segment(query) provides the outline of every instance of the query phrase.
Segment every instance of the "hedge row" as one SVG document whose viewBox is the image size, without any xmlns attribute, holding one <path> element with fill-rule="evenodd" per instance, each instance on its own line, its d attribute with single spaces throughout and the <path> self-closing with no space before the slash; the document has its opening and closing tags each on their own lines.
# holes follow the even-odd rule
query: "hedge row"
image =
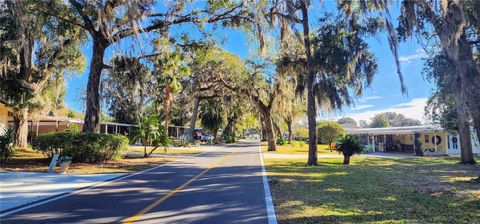
<svg viewBox="0 0 480 224">
<path fill-rule="evenodd" d="M 34 150 L 37 150 L 51 157 L 55 154 L 72 157 L 74 162 L 99 163 L 114 159 L 119 159 L 121 156 L 121 152 L 128 148 L 128 138 L 122 135 L 117 135 L 98 133 L 78 133 L 65 131 L 67 132 L 56 132 L 40 135 L 34 140 L 32 146 Z"/>
</svg>

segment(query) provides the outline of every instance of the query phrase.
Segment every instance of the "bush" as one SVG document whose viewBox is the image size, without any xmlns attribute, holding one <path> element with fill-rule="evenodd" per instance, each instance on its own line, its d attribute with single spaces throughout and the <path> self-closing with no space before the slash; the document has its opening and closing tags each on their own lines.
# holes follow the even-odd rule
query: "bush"
<svg viewBox="0 0 480 224">
<path fill-rule="evenodd" d="M 187 135 L 182 135 L 178 140 L 176 144 L 176 146 L 181 147 L 190 147 L 192 145 L 191 142 L 191 138 Z"/>
<path fill-rule="evenodd" d="M 288 143 L 288 141 L 282 138 L 278 138 L 280 139 L 277 139 L 276 144 L 279 145 L 284 145 Z"/>
<path fill-rule="evenodd" d="M 364 149 L 364 147 L 363 143 L 359 137 L 355 135 L 347 135 L 341 138 L 340 138 L 335 148 L 338 151 L 344 155 L 344 160 L 343 164 L 348 165 L 350 161 L 350 158 L 352 155 L 361 153 Z"/>
<path fill-rule="evenodd" d="M 71 157 L 74 162 L 99 163 L 111 160 L 121 159 L 121 152 L 128 148 L 128 138 L 124 136 L 99 133 L 78 133 L 68 132 L 64 132 L 57 132 L 40 135 L 33 141 L 33 149 L 37 150 L 51 157 L 55 154 Z"/>
<path fill-rule="evenodd" d="M 152 115 L 142 118 L 139 123 L 139 128 L 131 133 L 130 138 L 131 142 L 136 142 L 140 141 L 144 147 L 144 157 L 148 157 L 158 148 L 162 146 L 166 153 L 171 142 L 171 141 L 167 134 L 166 130 L 161 124 L 157 116 Z M 147 153 L 147 146 L 155 146 L 150 152 L 151 153 Z"/>
<path fill-rule="evenodd" d="M 12 129 L 8 129 L 4 131 L 2 129 L 3 133 L 0 136 L 0 158 L 1 160 L 5 165 L 8 160 L 14 153 L 13 142 L 14 142 L 13 131 Z"/>
<path fill-rule="evenodd" d="M 65 132 L 75 133 L 79 133 L 80 131 L 80 130 L 79 126 L 73 123 L 70 123 L 65 130 Z"/>
<path fill-rule="evenodd" d="M 224 143 L 234 143 L 235 141 L 235 137 L 232 135 L 226 134 L 222 136 L 223 138 Z"/>
<path fill-rule="evenodd" d="M 322 144 L 327 144 L 329 145 L 329 149 L 332 150 L 333 148 L 333 143 L 338 139 L 344 134 L 344 130 L 343 129 L 338 123 L 334 122 L 322 122 L 317 126 L 318 136 L 318 142 Z"/>
<path fill-rule="evenodd" d="M 63 131 L 64 132 L 51 132 L 46 134 L 42 134 L 36 137 L 32 143 L 32 147 L 33 149 L 41 152 L 51 158 L 55 154 L 62 154 L 62 150 L 69 150 L 68 148 L 74 146 L 71 142 L 74 137 L 75 133 Z"/>
</svg>

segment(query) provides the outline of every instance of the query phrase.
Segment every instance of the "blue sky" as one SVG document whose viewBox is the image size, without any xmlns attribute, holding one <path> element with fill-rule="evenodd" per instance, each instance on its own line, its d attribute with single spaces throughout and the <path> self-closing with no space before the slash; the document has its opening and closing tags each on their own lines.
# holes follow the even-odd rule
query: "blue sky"
<svg viewBox="0 0 480 224">
<path fill-rule="evenodd" d="M 363 96 L 355 100 L 355 105 L 342 111 L 338 111 L 333 114 L 320 114 L 320 119 L 334 119 L 344 116 L 350 116 L 357 120 L 365 120 L 369 121 L 374 114 L 387 111 L 390 111 L 402 113 L 409 117 L 423 120 L 424 106 L 430 91 L 432 85 L 423 79 L 422 74 L 423 62 L 422 58 L 426 56 L 420 45 L 413 39 L 401 44 L 399 53 L 401 62 L 401 67 L 408 90 L 408 95 L 402 94 L 400 90 L 400 83 L 396 71 L 396 66 L 386 38 L 384 37 L 376 37 L 368 40 L 372 51 L 375 55 L 379 68 L 372 85 L 365 91 Z M 68 107 L 75 110 L 82 111 L 81 97 L 87 84 L 89 67 L 88 63 L 91 57 L 91 44 L 86 44 L 82 49 L 87 59 L 87 66 L 83 74 L 67 78 L 67 88 L 66 103 Z M 222 46 L 227 50 L 246 59 L 255 48 L 240 31 L 222 29 L 215 33 L 215 37 L 220 40 L 224 40 Z M 129 42 L 120 44 L 116 49 L 128 50 Z M 104 60 L 110 58 L 113 51 L 112 47 L 109 48 Z M 171 31 L 175 32 L 186 28 L 182 27 L 176 27 Z M 394 19 L 399 12 L 392 9 L 392 15 Z"/>
</svg>

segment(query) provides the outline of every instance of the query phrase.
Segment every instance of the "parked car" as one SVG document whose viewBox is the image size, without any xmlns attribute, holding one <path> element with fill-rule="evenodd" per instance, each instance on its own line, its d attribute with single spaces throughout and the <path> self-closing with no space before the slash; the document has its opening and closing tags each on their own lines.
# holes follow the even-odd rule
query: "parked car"
<svg viewBox="0 0 480 224">
<path fill-rule="evenodd" d="M 205 135 L 201 136 L 201 141 L 204 142 L 212 141 L 214 140 L 213 137 L 214 139 L 213 135 L 209 134 L 203 134 Z"/>
<path fill-rule="evenodd" d="M 251 137 L 252 139 L 259 140 L 260 139 L 260 135 L 258 134 L 252 134 Z"/>
</svg>

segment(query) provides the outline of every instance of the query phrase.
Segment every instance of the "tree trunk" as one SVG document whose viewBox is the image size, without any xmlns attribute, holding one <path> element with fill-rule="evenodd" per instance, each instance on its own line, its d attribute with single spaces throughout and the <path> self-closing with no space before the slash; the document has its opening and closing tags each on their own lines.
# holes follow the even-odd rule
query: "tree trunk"
<svg viewBox="0 0 480 224">
<path fill-rule="evenodd" d="M 288 135 L 288 142 L 291 143 L 293 137 L 292 130 L 292 123 L 293 123 L 291 119 L 287 119 L 286 121 L 289 134 Z"/>
<path fill-rule="evenodd" d="M 194 140 L 194 135 L 195 125 L 197 118 L 199 103 L 199 97 L 197 96 L 194 97 L 194 102 L 192 114 L 190 126 L 189 130 L 190 136 L 192 143 Z"/>
<path fill-rule="evenodd" d="M 164 122 L 166 130 L 166 133 L 168 137 L 169 135 L 169 127 L 168 129 L 169 121 L 169 113 L 170 109 L 171 93 L 172 95 L 171 88 L 171 87 L 168 83 L 165 87 L 164 107 Z"/>
<path fill-rule="evenodd" d="M 265 141 L 267 140 L 267 136 L 266 138 L 267 135 L 266 132 L 267 134 L 266 127 L 266 123 L 264 119 L 262 122 L 261 120 L 261 141 Z M 265 120 L 265 117 L 264 118 Z"/>
<path fill-rule="evenodd" d="M 227 124 L 224 129 L 223 136 L 227 136 L 228 138 L 232 138 L 232 142 L 227 142 L 230 143 L 234 143 L 235 141 L 235 124 L 237 121 L 237 116 L 234 114 L 227 118 Z M 227 140 L 230 141 L 230 139 Z"/>
<path fill-rule="evenodd" d="M 144 144 L 144 156 L 145 158 L 148 157 L 147 152 L 147 146 L 148 145 Z"/>
<path fill-rule="evenodd" d="M 27 146 L 28 132 L 28 108 L 15 108 L 13 111 L 13 118 L 14 140 L 14 146 L 20 148 L 26 148 Z"/>
<path fill-rule="evenodd" d="M 309 140 L 309 151 L 307 165 L 311 165 L 315 166 L 318 164 L 317 147 L 316 140 L 317 142 L 316 125 L 316 111 L 314 90 L 315 74 L 313 68 L 311 51 L 310 38 L 309 28 L 308 9 L 307 0 L 302 0 L 300 5 L 302 13 L 302 21 L 304 37 L 304 45 L 307 58 L 307 114 L 308 118 Z"/>
<path fill-rule="evenodd" d="M 276 122 L 272 120 L 276 134 L 276 135 L 278 139 L 283 139 L 282 131 L 278 123 L 279 122 Z"/>
<path fill-rule="evenodd" d="M 270 111 L 263 111 L 264 120 L 265 124 L 266 135 L 268 143 L 268 151 L 276 151 L 276 145 L 274 131 L 273 123 L 271 115 L 269 112 Z"/>
<path fill-rule="evenodd" d="M 465 36 L 463 35 L 458 42 L 459 51 L 458 52 L 458 58 L 454 61 L 455 65 L 457 76 L 460 76 L 462 81 L 462 87 L 460 88 L 464 93 L 465 104 L 466 104 L 469 111 L 470 117 L 473 121 L 473 127 L 475 128 L 477 137 L 480 142 L 480 139 L 480 77 L 480 73 L 474 60 L 473 55 L 470 44 L 467 41 Z"/>
<path fill-rule="evenodd" d="M 465 32 L 466 17 L 462 9 L 462 4 L 453 0 L 449 6 L 448 18 L 440 25 L 434 23 L 437 34 L 438 32 L 442 47 L 446 52 L 451 61 L 454 63 L 456 72 L 456 87 L 454 91 L 459 130 L 461 145 L 461 163 L 474 163 L 471 140 L 470 123 L 470 114 L 475 124 L 480 124 L 480 91 L 477 89 L 480 84 L 480 75 L 472 53 L 472 46 L 468 43 Z M 480 133 L 478 133 L 480 129 L 479 125 L 474 125 L 477 131 L 477 135 L 480 138 Z M 457 39 L 457 35 L 462 34 Z"/>
<path fill-rule="evenodd" d="M 217 141 L 218 129 L 217 129 L 213 131 L 214 139 L 213 138 L 214 143 L 217 143 Z"/>
<path fill-rule="evenodd" d="M 352 156 L 344 154 L 343 156 L 344 156 L 343 164 L 345 165 L 349 165 L 350 161 L 350 157 Z"/>
<path fill-rule="evenodd" d="M 103 67 L 103 58 L 106 46 L 98 40 L 94 40 L 93 50 L 93 54 L 91 60 L 89 77 L 87 85 L 86 102 L 86 109 L 83 127 L 82 130 L 84 132 L 100 132 L 100 127 L 99 123 L 100 121 L 100 86 L 101 74 Z"/>
<path fill-rule="evenodd" d="M 473 156 L 472 148 L 471 135 L 469 123 L 468 119 L 469 115 L 464 101 L 464 97 L 461 91 L 455 91 L 454 96 L 455 94 L 455 101 L 457 116 L 457 121 L 459 132 L 460 137 L 461 153 L 461 163 L 466 164 L 471 164 L 475 163 Z"/>
<path fill-rule="evenodd" d="M 58 112 L 57 112 L 59 104 L 63 103 L 64 102 L 60 102 L 60 92 L 66 87 L 62 85 L 60 88 L 60 83 L 64 82 L 63 81 L 63 69 L 61 69 L 58 73 L 58 74 L 55 80 L 55 88 L 54 101 L 52 111 L 49 111 L 54 115 L 52 116 L 57 116 L 58 114 Z"/>
</svg>

